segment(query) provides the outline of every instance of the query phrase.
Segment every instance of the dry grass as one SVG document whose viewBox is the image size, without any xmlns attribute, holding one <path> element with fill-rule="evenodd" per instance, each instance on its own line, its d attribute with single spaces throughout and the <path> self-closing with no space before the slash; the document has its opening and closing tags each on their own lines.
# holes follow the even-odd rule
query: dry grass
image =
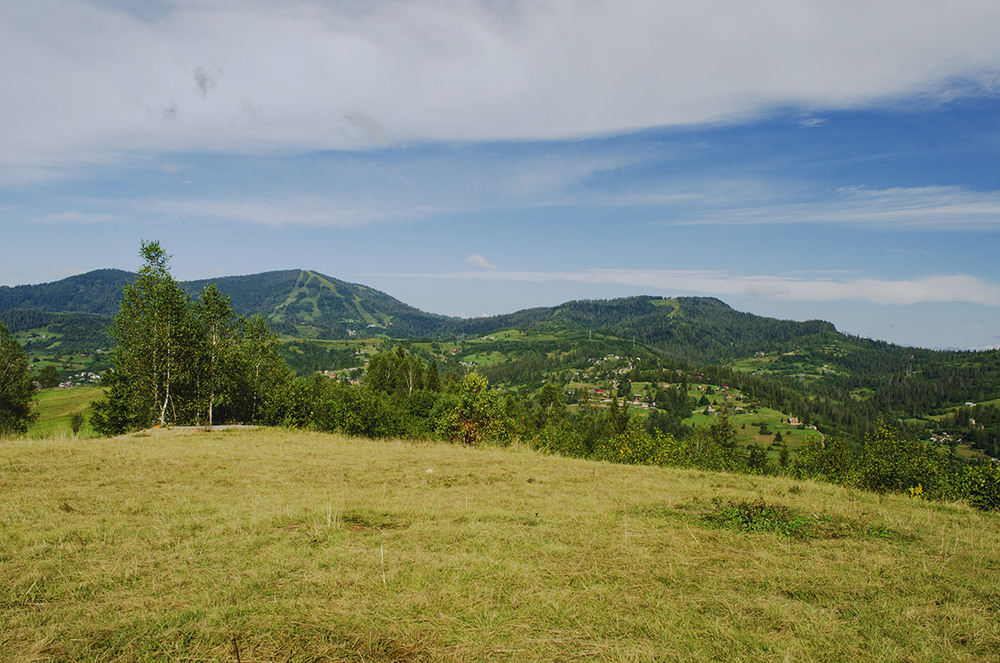
<svg viewBox="0 0 1000 663">
<path fill-rule="evenodd" d="M 485 660 L 1000 661 L 1000 518 L 960 506 L 870 495 L 828 485 L 692 471 L 628 467 L 543 456 L 526 450 L 468 449 L 440 444 L 366 441 L 326 435 L 264 430 L 126 437 L 107 440 L 21 440 L 0 444 L 0 661 L 266 661 Z M 810 536 L 786 536 L 780 531 L 747 532 L 712 520 L 712 511 L 731 504 L 763 504 L 805 522 L 838 524 L 810 529 Z"/>
</svg>

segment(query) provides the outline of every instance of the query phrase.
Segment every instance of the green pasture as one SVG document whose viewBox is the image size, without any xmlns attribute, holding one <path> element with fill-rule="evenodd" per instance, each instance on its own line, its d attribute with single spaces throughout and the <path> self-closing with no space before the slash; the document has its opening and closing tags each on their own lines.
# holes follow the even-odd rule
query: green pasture
<svg viewBox="0 0 1000 663">
<path fill-rule="evenodd" d="M 71 417 L 78 412 L 84 415 L 85 423 L 79 435 L 91 435 L 89 425 L 90 403 L 101 398 L 104 391 L 98 387 L 74 387 L 72 388 L 57 388 L 40 390 L 37 394 L 36 409 L 39 416 L 28 431 L 29 437 L 35 438 L 72 435 Z"/>
<path fill-rule="evenodd" d="M 618 465 L 548 456 L 522 448 L 467 448 L 444 444 L 352 439 L 334 435 L 264 429 L 253 431 L 162 431 L 105 439 L 10 440 L 0 446 L 0 657 L 5 661 L 238 661 L 654 661 L 979 662 L 1000 660 L 999 516 L 966 507 L 783 478 Z"/>
</svg>

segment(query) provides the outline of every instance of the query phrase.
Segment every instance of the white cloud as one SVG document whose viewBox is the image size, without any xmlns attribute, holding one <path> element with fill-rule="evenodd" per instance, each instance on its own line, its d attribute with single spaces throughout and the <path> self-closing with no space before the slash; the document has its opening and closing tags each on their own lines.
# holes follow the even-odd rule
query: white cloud
<svg viewBox="0 0 1000 663">
<path fill-rule="evenodd" d="M 77 210 L 66 210 L 61 212 L 49 214 L 41 217 L 40 221 L 51 223 L 103 223 L 121 221 L 122 217 L 111 214 L 81 212 Z"/>
<path fill-rule="evenodd" d="M 725 183 L 706 183 L 701 197 L 706 200 L 720 200 L 721 204 L 675 213 L 664 225 L 712 225 L 816 223 L 861 225 L 868 227 L 933 230 L 1000 230 L 1000 191 L 974 191 L 961 187 L 952 186 L 876 189 L 861 187 L 845 187 L 835 191 L 831 197 L 803 202 L 762 204 L 760 199 L 766 192 L 755 192 L 728 197 L 725 193 L 708 195 L 726 187 Z"/>
<path fill-rule="evenodd" d="M 437 210 L 418 207 L 394 208 L 390 206 L 352 206 L 349 201 L 302 197 L 292 200 L 250 199 L 212 199 L 173 201 L 140 201 L 136 209 L 165 218 L 184 217 L 240 222 L 276 227 L 298 225 L 338 227 L 353 227 L 393 219 L 412 219 L 432 213 Z"/>
<path fill-rule="evenodd" d="M 168 174 L 171 182 L 195 182 L 184 196 L 148 197 L 144 195 L 79 199 L 74 213 L 50 212 L 44 215 L 47 220 L 71 222 L 113 214 L 135 218 L 201 218 L 277 226 L 307 225 L 333 227 L 348 227 L 387 221 L 411 221 L 437 215 L 570 204 L 578 187 L 586 178 L 638 161 L 642 156 L 627 158 L 614 154 L 558 153 L 536 158 L 536 154 L 493 154 L 488 150 L 443 150 L 437 151 L 404 150 L 394 153 L 390 164 L 378 156 L 354 153 L 327 159 L 318 156 L 282 171 L 288 160 L 279 159 L 279 169 L 270 158 L 229 157 L 220 168 L 220 160 L 185 159 L 184 163 L 134 160 L 132 170 L 150 177 Z M 218 175 L 231 169 L 256 174 L 251 193 L 234 197 L 227 177 Z"/>
<path fill-rule="evenodd" d="M 441 279 L 476 279 L 536 282 L 568 281 L 595 284 L 610 284 L 636 287 L 667 293 L 693 293 L 712 296 L 747 295 L 782 301 L 827 302 L 845 300 L 867 301 L 878 304 L 903 305 L 923 303 L 963 302 L 989 306 L 1000 306 L 1000 284 L 987 282 L 977 277 L 965 275 L 937 275 L 901 280 L 861 278 L 847 280 L 807 279 L 784 276 L 735 275 L 717 271 L 683 270 L 594 269 L 568 272 L 520 271 L 460 272 L 435 274 L 410 274 L 405 276 Z"/>
<path fill-rule="evenodd" d="M 151 16 L 137 16 L 88 0 L 43 0 L 0 5 L 0 141 L 5 147 L 1 167 L 27 179 L 55 165 L 105 162 L 127 152 L 214 150 L 244 152 L 364 148 L 426 140 L 491 140 L 563 138 L 657 126 L 745 119 L 776 105 L 845 109 L 916 94 L 939 98 L 996 88 L 1000 49 L 994 27 L 1000 23 L 1000 3 L 984 0 L 946 1 L 873 0 L 863 3 L 817 3 L 805 0 L 753 4 L 737 0 L 707 3 L 540 0 L 485 3 L 474 0 L 344 3 L 311 0 L 214 0 L 161 2 Z"/>
<path fill-rule="evenodd" d="M 493 271 L 498 269 L 497 266 L 490 263 L 482 256 L 477 254 L 469 255 L 465 260 L 465 263 L 472 266 L 477 267 L 484 270 Z"/>
</svg>

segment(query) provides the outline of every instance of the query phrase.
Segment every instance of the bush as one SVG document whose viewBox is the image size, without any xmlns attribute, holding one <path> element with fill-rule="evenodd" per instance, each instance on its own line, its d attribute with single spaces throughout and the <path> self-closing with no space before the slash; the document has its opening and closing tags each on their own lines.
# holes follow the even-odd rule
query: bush
<svg viewBox="0 0 1000 663">
<path fill-rule="evenodd" d="M 753 474 L 771 474 L 771 464 L 768 458 L 766 449 L 758 445 L 754 444 L 747 447 L 746 467 L 747 472 Z"/>
<path fill-rule="evenodd" d="M 792 475 L 801 478 L 813 478 L 820 479 L 834 483 L 845 484 L 853 482 L 856 469 L 856 458 L 851 448 L 841 438 L 825 441 L 811 437 L 799 451 L 792 464 Z"/>
<path fill-rule="evenodd" d="M 631 464 L 648 464 L 653 461 L 656 450 L 653 437 L 649 435 L 641 424 L 634 419 L 630 419 L 627 423 L 624 431 L 616 435 L 600 440 L 595 451 L 595 455 L 598 459 L 616 463 Z"/>
<path fill-rule="evenodd" d="M 533 446 L 538 449 L 549 452 L 574 457 L 584 457 L 589 454 L 586 445 L 582 437 L 566 421 L 554 421 L 549 423 L 533 438 Z"/>
<path fill-rule="evenodd" d="M 655 452 L 652 462 L 660 466 L 683 467 L 690 466 L 692 461 L 690 449 L 686 441 L 678 439 L 674 436 L 656 431 L 654 437 Z"/>
<path fill-rule="evenodd" d="M 903 439 L 893 430 L 881 424 L 875 432 L 866 436 L 861 459 L 858 469 L 858 484 L 863 488 L 876 492 L 892 491 L 903 492 L 920 485 L 924 494 L 936 498 L 955 497 L 953 489 L 955 474 L 952 470 L 949 452 L 940 447 L 917 441 Z"/>
<path fill-rule="evenodd" d="M 985 510 L 1000 510 L 1000 464 L 990 458 L 979 465 L 969 466 L 963 474 L 961 482 L 961 490 L 963 498 L 973 507 Z"/>
</svg>

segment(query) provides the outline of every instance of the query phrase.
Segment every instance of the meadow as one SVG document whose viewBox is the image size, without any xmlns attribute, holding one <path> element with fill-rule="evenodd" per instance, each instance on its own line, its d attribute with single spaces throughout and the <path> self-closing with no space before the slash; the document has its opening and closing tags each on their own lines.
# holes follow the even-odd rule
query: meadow
<svg viewBox="0 0 1000 663">
<path fill-rule="evenodd" d="M 883 661 L 1000 661 L 1000 515 L 950 503 L 872 494 L 838 486 L 790 479 L 611 464 L 550 456 L 524 448 L 469 448 L 439 443 L 372 440 L 278 429 L 214 431 L 170 430 L 99 439 L 21 439 L 0 441 L 0 656 L 6 661 L 478 661 L 482 660 Z"/>
<path fill-rule="evenodd" d="M 92 402 L 103 398 L 104 390 L 99 387 L 75 387 L 71 388 L 40 389 L 36 395 L 36 411 L 39 416 L 29 429 L 28 437 L 41 438 L 73 435 L 71 418 L 76 414 L 83 415 L 84 421 L 77 435 L 93 435 L 88 423 Z"/>
</svg>

